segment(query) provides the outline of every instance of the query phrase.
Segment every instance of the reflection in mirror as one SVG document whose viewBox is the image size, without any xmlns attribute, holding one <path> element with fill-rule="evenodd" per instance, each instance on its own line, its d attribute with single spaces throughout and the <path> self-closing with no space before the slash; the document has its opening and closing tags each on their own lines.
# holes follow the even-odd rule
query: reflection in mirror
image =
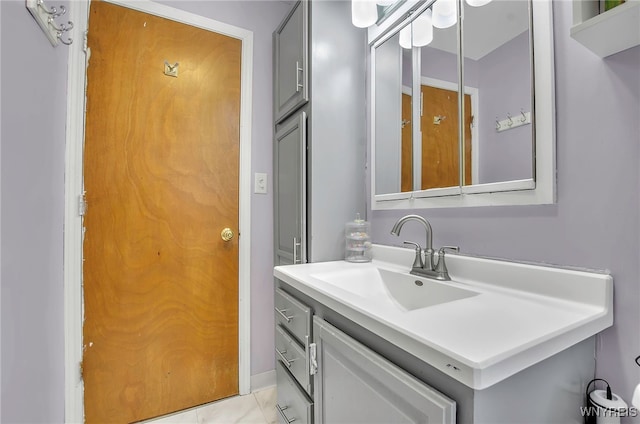
<svg viewBox="0 0 640 424">
<path fill-rule="evenodd" d="M 438 0 L 433 7 L 433 11 L 427 10 L 421 15 L 431 15 L 434 28 L 432 42 L 420 48 L 420 116 L 421 140 L 417 140 L 416 153 L 420 152 L 421 161 L 420 186 L 417 190 L 460 186 L 460 162 L 458 128 L 458 75 L 456 9 L 456 1 Z M 425 25 L 419 17 L 413 25 Z"/>
<path fill-rule="evenodd" d="M 400 25 L 411 24 L 411 53 L 399 50 L 400 29 L 396 28 L 389 34 L 373 34 L 371 55 L 372 125 L 372 205 L 374 209 L 456 207 L 522 204 L 549 204 L 555 202 L 555 111 L 553 59 L 553 19 L 551 2 L 524 0 L 438 0 L 425 2 Z M 431 31 L 424 31 L 420 22 L 431 22 Z M 423 33 L 428 34 L 428 42 L 418 42 Z M 447 101 L 453 104 L 452 111 L 443 109 Z M 411 143 L 402 143 L 403 137 L 413 139 Z M 463 17 L 456 27 L 456 16 Z M 456 7 L 463 7 L 459 14 Z"/>
<path fill-rule="evenodd" d="M 465 174 L 464 185 L 491 183 L 534 178 L 534 145 L 532 102 L 532 74 L 529 2 L 520 0 L 495 0 L 480 7 L 473 6 L 479 0 L 464 0 L 463 50 L 465 58 L 464 65 L 464 86 L 473 88 L 471 108 L 465 107 L 466 120 L 464 137 L 465 145 L 472 148 L 471 175 Z"/>
<path fill-rule="evenodd" d="M 412 50 L 402 48 L 402 74 L 401 127 L 401 192 L 413 191 L 413 173 L 412 120 L 412 77 L 413 73 L 412 66 Z"/>
<path fill-rule="evenodd" d="M 375 3 L 376 3 L 378 19 L 376 23 L 378 26 L 402 4 L 407 0 L 376 0 Z"/>
<path fill-rule="evenodd" d="M 376 48 L 375 53 L 375 117 L 375 170 L 376 194 L 386 194 L 412 190 L 412 163 L 411 141 L 412 125 L 411 90 L 412 72 L 411 51 L 403 49 L 400 44 L 401 30 Z"/>
</svg>

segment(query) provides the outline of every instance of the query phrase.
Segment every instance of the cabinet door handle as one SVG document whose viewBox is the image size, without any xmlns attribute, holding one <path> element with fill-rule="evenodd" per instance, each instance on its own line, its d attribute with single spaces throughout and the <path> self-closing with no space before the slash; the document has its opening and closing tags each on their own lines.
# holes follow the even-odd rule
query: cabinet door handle
<svg viewBox="0 0 640 424">
<path fill-rule="evenodd" d="M 287 406 L 283 407 L 280 407 L 280 405 L 276 403 L 276 408 L 278 412 L 283 419 L 286 423 L 291 423 L 295 421 L 297 419 L 293 418 L 289 419 L 283 411 L 289 408 Z"/>
<path fill-rule="evenodd" d="M 280 358 L 283 362 L 287 368 L 291 368 L 292 362 L 296 361 L 294 360 L 296 359 L 290 359 L 292 360 L 287 359 L 284 355 L 286 352 L 286 350 L 282 352 L 280 351 L 276 348 L 275 351 Z"/>
<path fill-rule="evenodd" d="M 300 83 L 300 74 L 303 70 L 304 69 L 300 67 L 299 62 L 300 61 L 296 61 L 296 92 L 298 92 L 303 88 L 303 84 Z"/>
<path fill-rule="evenodd" d="M 289 323 L 291 322 L 291 320 L 295 317 L 291 316 L 288 316 L 284 313 L 288 310 L 285 309 L 281 310 L 276 307 L 275 306 L 275 311 L 279 314 Z"/>
<path fill-rule="evenodd" d="M 299 259 L 297 253 L 298 249 L 301 245 L 301 244 L 297 239 L 297 237 L 294 237 L 293 240 L 293 264 L 301 263 L 301 259 Z"/>
</svg>

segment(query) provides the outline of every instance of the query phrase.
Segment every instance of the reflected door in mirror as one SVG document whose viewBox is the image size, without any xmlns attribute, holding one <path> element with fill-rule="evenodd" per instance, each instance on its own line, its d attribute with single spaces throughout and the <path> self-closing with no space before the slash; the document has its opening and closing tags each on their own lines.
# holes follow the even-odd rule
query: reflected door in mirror
<svg viewBox="0 0 640 424">
<path fill-rule="evenodd" d="M 460 178 L 460 154 L 458 136 L 458 92 L 426 85 L 422 85 L 423 112 L 421 117 L 422 139 L 422 163 L 421 190 L 458 186 Z M 471 137 L 465 147 L 465 155 L 464 166 L 466 178 L 471 178 Z M 468 122 L 465 124 L 470 136 L 470 129 L 471 113 L 464 114 Z M 469 95 L 465 95 L 465 105 L 469 113 L 471 104 Z"/>
</svg>

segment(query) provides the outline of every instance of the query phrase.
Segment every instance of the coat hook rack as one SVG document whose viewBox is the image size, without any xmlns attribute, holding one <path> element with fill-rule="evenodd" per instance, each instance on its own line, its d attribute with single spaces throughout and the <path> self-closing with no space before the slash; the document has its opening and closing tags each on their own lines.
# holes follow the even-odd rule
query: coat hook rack
<svg viewBox="0 0 640 424">
<path fill-rule="evenodd" d="M 70 45 L 73 41 L 69 36 L 69 31 L 73 30 L 73 24 L 70 20 L 65 23 L 59 23 L 56 21 L 68 12 L 66 6 L 52 7 L 45 6 L 45 0 L 26 0 L 26 6 L 29 11 L 54 47 L 58 45 L 59 42 L 66 45 Z"/>
<path fill-rule="evenodd" d="M 507 119 L 500 120 L 496 115 L 495 125 L 496 132 L 501 132 L 519 127 L 523 125 L 531 124 L 531 116 L 530 112 L 525 112 L 522 108 L 517 116 L 513 116 L 509 113 L 507 113 Z"/>
</svg>

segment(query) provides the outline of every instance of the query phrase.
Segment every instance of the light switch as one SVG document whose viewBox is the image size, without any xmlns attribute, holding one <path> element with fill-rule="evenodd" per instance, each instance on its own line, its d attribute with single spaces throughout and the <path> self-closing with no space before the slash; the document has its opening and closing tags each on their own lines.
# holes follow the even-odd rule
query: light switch
<svg viewBox="0 0 640 424">
<path fill-rule="evenodd" d="M 261 194 L 266 194 L 267 192 L 267 174 L 265 173 L 255 173 L 254 192 L 254 193 Z"/>
</svg>

